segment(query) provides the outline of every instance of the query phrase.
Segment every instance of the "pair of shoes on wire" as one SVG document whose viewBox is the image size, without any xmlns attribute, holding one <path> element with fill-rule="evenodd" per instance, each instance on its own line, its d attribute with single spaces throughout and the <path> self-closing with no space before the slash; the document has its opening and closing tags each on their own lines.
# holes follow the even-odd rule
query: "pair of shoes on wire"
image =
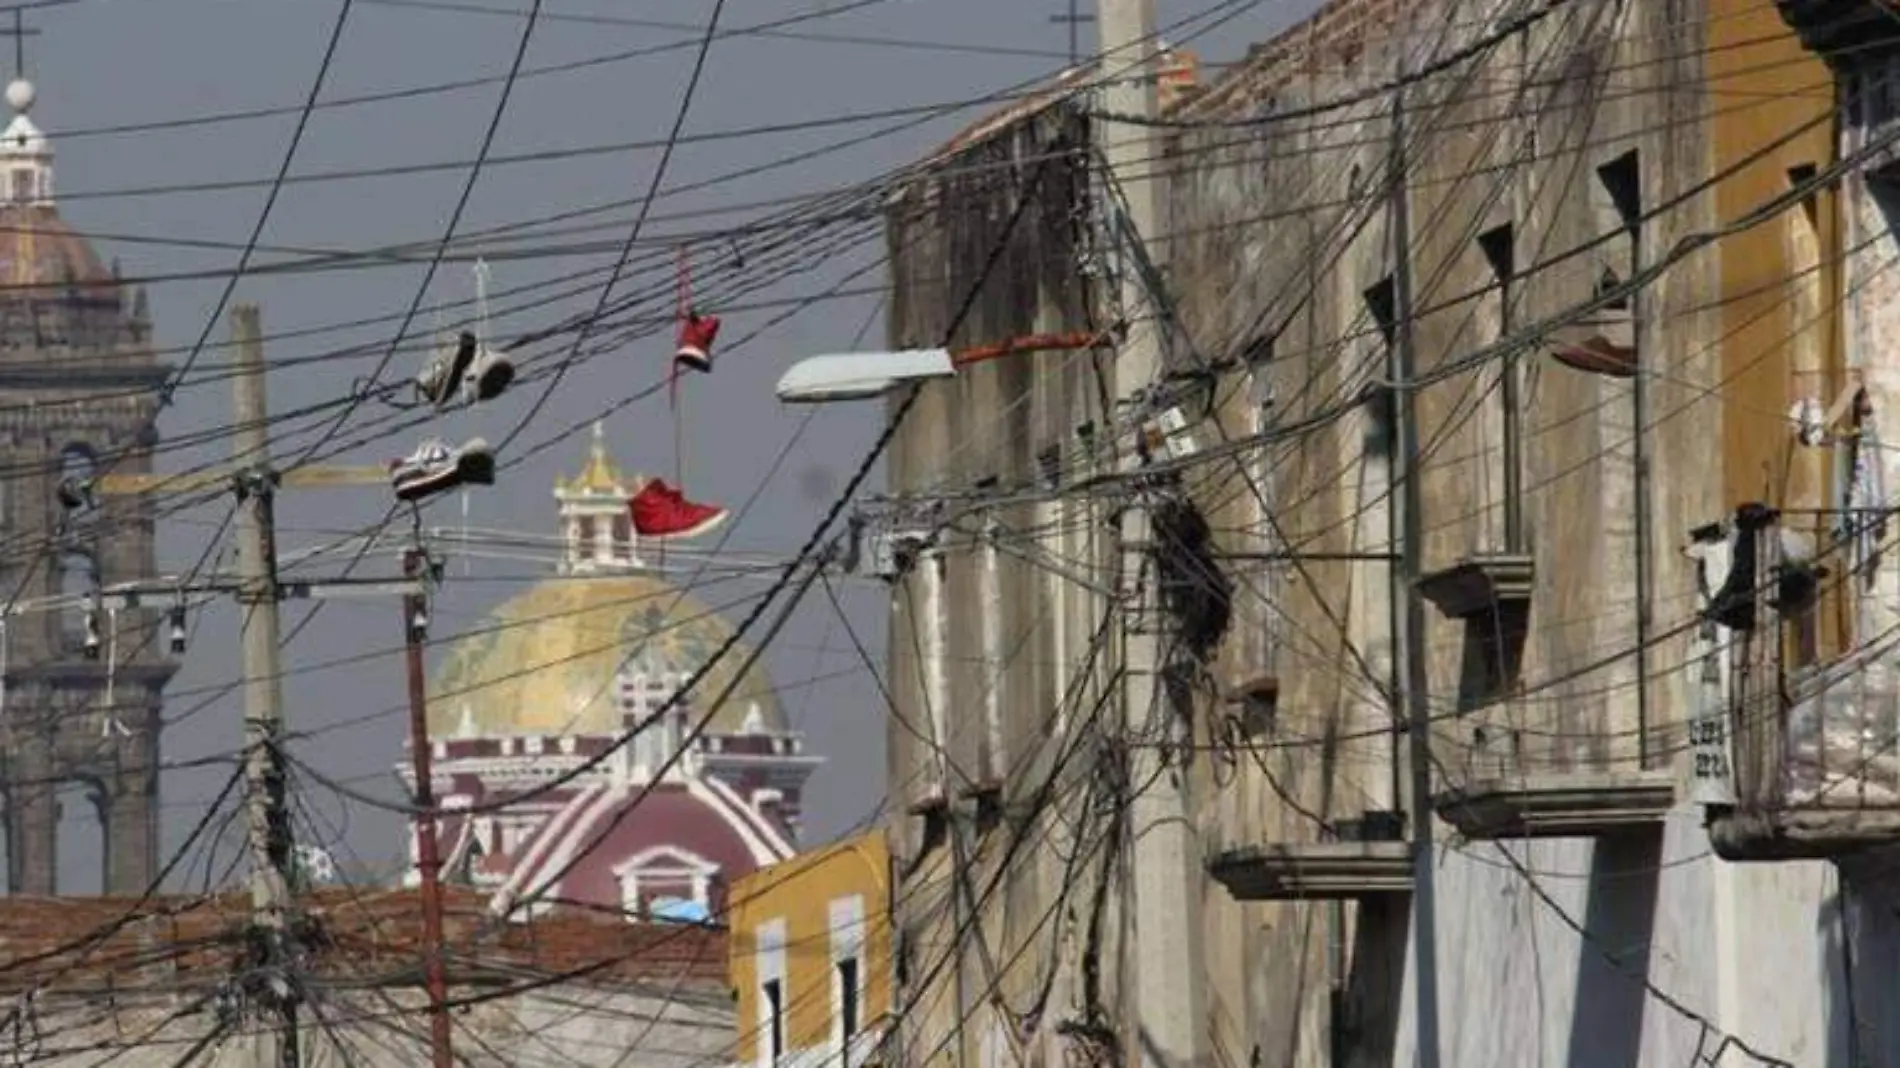
<svg viewBox="0 0 1900 1068">
<path fill-rule="evenodd" d="M 642 538 L 659 541 L 697 537 L 716 528 L 730 516 L 724 507 L 691 501 L 676 487 L 661 479 L 651 477 L 627 503 L 634 531 Z M 722 323 L 718 317 L 687 309 L 680 319 L 673 362 L 675 370 L 685 369 L 704 374 L 712 372 L 712 351 Z"/>
<path fill-rule="evenodd" d="M 420 397 L 441 410 L 459 399 L 474 403 L 490 400 L 505 392 L 517 373 L 513 362 L 504 355 L 478 343 L 472 332 L 461 331 L 453 347 L 440 347 L 416 377 L 415 386 Z"/>
<path fill-rule="evenodd" d="M 450 490 L 471 485 L 487 486 L 494 484 L 496 468 L 494 453 L 485 440 L 476 436 L 459 446 L 451 446 L 439 439 L 425 439 L 410 456 L 390 462 L 391 481 L 397 499 L 406 502 L 418 502 Z"/>
</svg>

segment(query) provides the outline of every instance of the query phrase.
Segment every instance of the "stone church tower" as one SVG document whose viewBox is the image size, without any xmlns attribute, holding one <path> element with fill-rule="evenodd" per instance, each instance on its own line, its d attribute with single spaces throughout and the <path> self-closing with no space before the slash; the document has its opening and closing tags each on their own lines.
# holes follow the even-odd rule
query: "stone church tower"
<svg viewBox="0 0 1900 1068">
<path fill-rule="evenodd" d="M 0 560 L 0 606 L 12 602 L 17 611 L 0 619 L 0 805 L 6 813 L 8 886 L 14 894 L 55 893 L 62 786 L 77 784 L 85 793 L 63 792 L 67 804 L 88 797 L 102 823 L 107 893 L 141 894 L 157 874 L 157 761 L 162 689 L 175 669 L 156 619 L 146 610 L 115 615 L 89 609 L 87 596 L 100 585 L 155 576 L 153 506 L 137 499 L 104 500 L 104 510 L 69 519 L 55 492 L 62 478 L 96 468 L 128 473 L 149 471 L 158 390 L 169 370 L 155 361 L 144 290 L 129 293 L 86 240 L 62 222 L 54 202 L 53 146 L 29 116 L 36 97 L 32 83 L 16 79 L 5 92 L 14 117 L 0 136 Z M 25 611 L 49 599 L 58 599 L 58 611 Z"/>
</svg>

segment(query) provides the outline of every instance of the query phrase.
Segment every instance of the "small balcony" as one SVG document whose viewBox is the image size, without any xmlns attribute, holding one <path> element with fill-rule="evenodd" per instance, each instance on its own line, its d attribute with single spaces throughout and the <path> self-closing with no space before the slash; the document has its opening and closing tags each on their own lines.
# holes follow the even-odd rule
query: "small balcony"
<svg viewBox="0 0 1900 1068">
<path fill-rule="evenodd" d="M 1738 513 L 1738 538 L 1754 548 L 1737 552 L 1730 579 L 1712 601 L 1704 670 L 1705 704 L 1713 712 L 1691 735 L 1712 846 L 1719 856 L 1732 861 L 1836 859 L 1871 848 L 1900 844 L 1900 683 L 1900 650 L 1889 639 L 1819 664 L 1790 668 L 1784 657 L 1828 570 L 1817 565 L 1798 536 L 1785 534 L 1773 510 L 1746 505 Z"/>
<path fill-rule="evenodd" d="M 1273 843 L 1245 846 L 1223 851 L 1208 859 L 1207 870 L 1238 901 L 1352 900 L 1411 892 L 1413 884 L 1412 845 L 1403 839 L 1401 814 L 1395 812 L 1368 813 L 1363 819 L 1336 822 L 1332 839 L 1300 843 Z"/>
<path fill-rule="evenodd" d="M 1888 647 L 1861 650 L 1823 666 L 1787 674 L 1785 691 L 1741 680 L 1731 715 L 1733 803 L 1713 803 L 1707 807 L 1710 838 L 1717 854 L 1728 860 L 1832 859 L 1873 847 L 1900 844 L 1900 754 L 1896 754 L 1896 723 L 1900 721 L 1900 688 L 1895 685 L 1900 653 Z"/>
<path fill-rule="evenodd" d="M 1675 782 L 1669 772 L 1644 770 L 1636 756 L 1577 767 L 1573 759 L 1541 759 L 1520 747 L 1523 724 L 1512 722 L 1508 710 L 1522 692 L 1521 669 L 1536 573 L 1528 554 L 1475 554 L 1419 580 L 1419 592 L 1448 618 L 1464 622 L 1464 668 L 1459 684 L 1459 703 L 1471 710 L 1477 758 L 1431 799 L 1436 813 L 1468 840 L 1605 836 L 1659 825 L 1675 802 Z"/>
<path fill-rule="evenodd" d="M 1900 22 L 1892 5 L 1882 0 L 1776 0 L 1776 6 L 1783 20 L 1800 38 L 1804 47 L 1820 56 L 1835 70 L 1844 73 L 1858 73 L 1892 58 L 1900 51 Z"/>
<path fill-rule="evenodd" d="M 1433 799 L 1438 815 L 1469 839 L 1600 837 L 1659 826 L 1676 801 L 1675 780 L 1670 772 L 1627 770 L 1534 773 L 1511 777 L 1481 778 L 1439 794 Z"/>
</svg>

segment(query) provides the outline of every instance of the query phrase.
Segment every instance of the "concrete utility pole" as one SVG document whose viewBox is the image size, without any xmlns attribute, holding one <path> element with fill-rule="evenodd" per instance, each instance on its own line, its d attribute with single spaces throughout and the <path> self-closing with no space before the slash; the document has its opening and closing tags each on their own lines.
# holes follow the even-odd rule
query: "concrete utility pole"
<svg viewBox="0 0 1900 1068">
<path fill-rule="evenodd" d="M 405 596 L 403 602 L 408 696 L 410 709 L 412 767 L 416 782 L 412 797 L 416 810 L 417 855 L 424 926 L 425 982 L 429 999 L 432 1061 L 434 1068 L 454 1068 L 450 1022 L 446 1005 L 448 994 L 443 947 L 442 905 L 439 875 L 441 866 L 438 848 L 432 779 L 432 752 L 427 723 L 426 688 L 423 648 L 426 639 L 427 595 L 419 590 Z M 412 549 L 404 554 L 404 577 L 421 582 L 428 564 L 423 551 Z"/>
<path fill-rule="evenodd" d="M 288 972 L 292 836 L 285 799 L 285 783 L 280 751 L 283 729 L 277 573 L 273 513 L 275 474 L 270 468 L 265 371 L 257 306 L 246 304 L 233 308 L 232 327 L 240 368 L 235 380 L 235 457 L 238 500 L 239 592 L 245 701 L 247 814 L 255 938 L 267 966 L 255 988 L 275 1019 L 256 1029 L 254 1063 L 262 1068 L 298 1064 L 297 992 Z"/>
<path fill-rule="evenodd" d="M 99 592 L 100 603 L 123 611 L 165 602 L 181 612 L 194 596 L 232 593 L 240 604 L 246 735 L 245 772 L 253 915 L 251 948 L 258 962 L 246 991 L 268 1019 L 252 1022 L 251 1063 L 262 1068 L 283 1068 L 299 1064 L 298 986 L 291 974 L 295 946 L 291 927 L 293 847 L 281 750 L 284 728 L 281 683 L 279 604 L 286 599 L 403 595 L 411 643 L 411 699 L 420 718 L 420 635 L 414 629 L 427 587 L 420 550 L 405 556 L 405 577 L 398 582 L 343 578 L 280 582 L 272 505 L 279 487 L 325 488 L 390 485 L 388 471 L 381 466 L 305 465 L 279 475 L 269 458 L 266 370 L 256 305 L 242 304 L 232 310 L 232 330 L 239 370 L 234 380 L 234 461 L 230 468 L 179 474 L 105 474 L 81 487 L 83 497 L 183 493 L 224 484 L 234 486 L 238 502 L 238 572 L 235 581 L 132 581 Z M 447 997 L 442 971 L 440 899 L 429 891 L 435 876 L 433 821 L 424 819 L 422 867 L 431 1006 L 439 1010 Z M 421 805 L 431 807 L 426 723 L 418 717 L 415 745 Z M 448 1017 L 437 1011 L 432 1019 L 436 1064 L 448 1066 Z"/>
<path fill-rule="evenodd" d="M 1132 920 L 1134 973 L 1122 994 L 1132 1005 L 1131 1049 L 1124 1051 L 1125 1063 L 1157 1068 L 1203 1068 L 1208 1063 L 1200 902 L 1202 890 L 1196 871 L 1199 855 L 1185 800 L 1185 769 L 1164 767 L 1161 747 L 1135 744 L 1129 748 L 1131 885 L 1123 913 Z M 1177 655 L 1164 641 L 1167 626 L 1160 603 L 1149 510 L 1137 500 L 1121 514 L 1122 580 L 1135 582 L 1136 603 L 1124 609 L 1123 725 L 1130 738 L 1153 738 L 1158 725 L 1172 731 L 1176 717 L 1191 711 L 1169 707 L 1165 659 Z M 1110 114 L 1152 118 L 1157 112 L 1157 47 L 1154 0 L 1096 0 L 1107 110 Z M 1154 171 L 1154 127 L 1140 122 L 1099 121 L 1099 135 L 1112 182 L 1120 189 L 1127 213 L 1126 241 L 1142 240 L 1159 230 L 1161 192 Z M 1128 319 L 1115 358 L 1115 393 L 1123 402 L 1158 382 L 1162 368 L 1157 314 L 1133 255 L 1124 255 L 1118 277 L 1121 313 Z"/>
<path fill-rule="evenodd" d="M 1439 1045 L 1432 790 L 1431 713 L 1428 695 L 1424 600 L 1418 584 L 1422 573 L 1423 542 L 1416 395 L 1412 385 L 1416 378 L 1410 243 L 1403 87 L 1394 91 L 1389 155 L 1391 202 L 1389 217 L 1392 235 L 1394 327 L 1387 374 L 1393 384 L 1391 409 L 1395 434 L 1394 476 L 1399 490 L 1399 592 L 1404 598 L 1391 648 L 1402 679 L 1402 712 L 1409 734 L 1410 796 L 1408 800 L 1413 850 L 1413 918 L 1416 1064 L 1421 1068 L 1439 1068 Z"/>
</svg>

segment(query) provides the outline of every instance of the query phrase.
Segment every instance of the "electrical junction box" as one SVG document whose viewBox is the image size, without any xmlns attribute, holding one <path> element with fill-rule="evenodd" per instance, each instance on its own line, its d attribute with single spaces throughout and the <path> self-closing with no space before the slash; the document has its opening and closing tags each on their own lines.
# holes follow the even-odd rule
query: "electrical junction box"
<svg viewBox="0 0 1900 1068">
<path fill-rule="evenodd" d="M 864 566 L 868 574 L 887 581 L 896 581 L 907 571 L 917 556 L 929 543 L 928 533 L 914 529 L 886 529 L 872 531 L 867 537 Z"/>
<path fill-rule="evenodd" d="M 1149 454 L 1180 461 L 1199 452 L 1199 445 L 1189 428 L 1188 418 L 1179 406 L 1165 409 L 1142 427 Z"/>
</svg>

